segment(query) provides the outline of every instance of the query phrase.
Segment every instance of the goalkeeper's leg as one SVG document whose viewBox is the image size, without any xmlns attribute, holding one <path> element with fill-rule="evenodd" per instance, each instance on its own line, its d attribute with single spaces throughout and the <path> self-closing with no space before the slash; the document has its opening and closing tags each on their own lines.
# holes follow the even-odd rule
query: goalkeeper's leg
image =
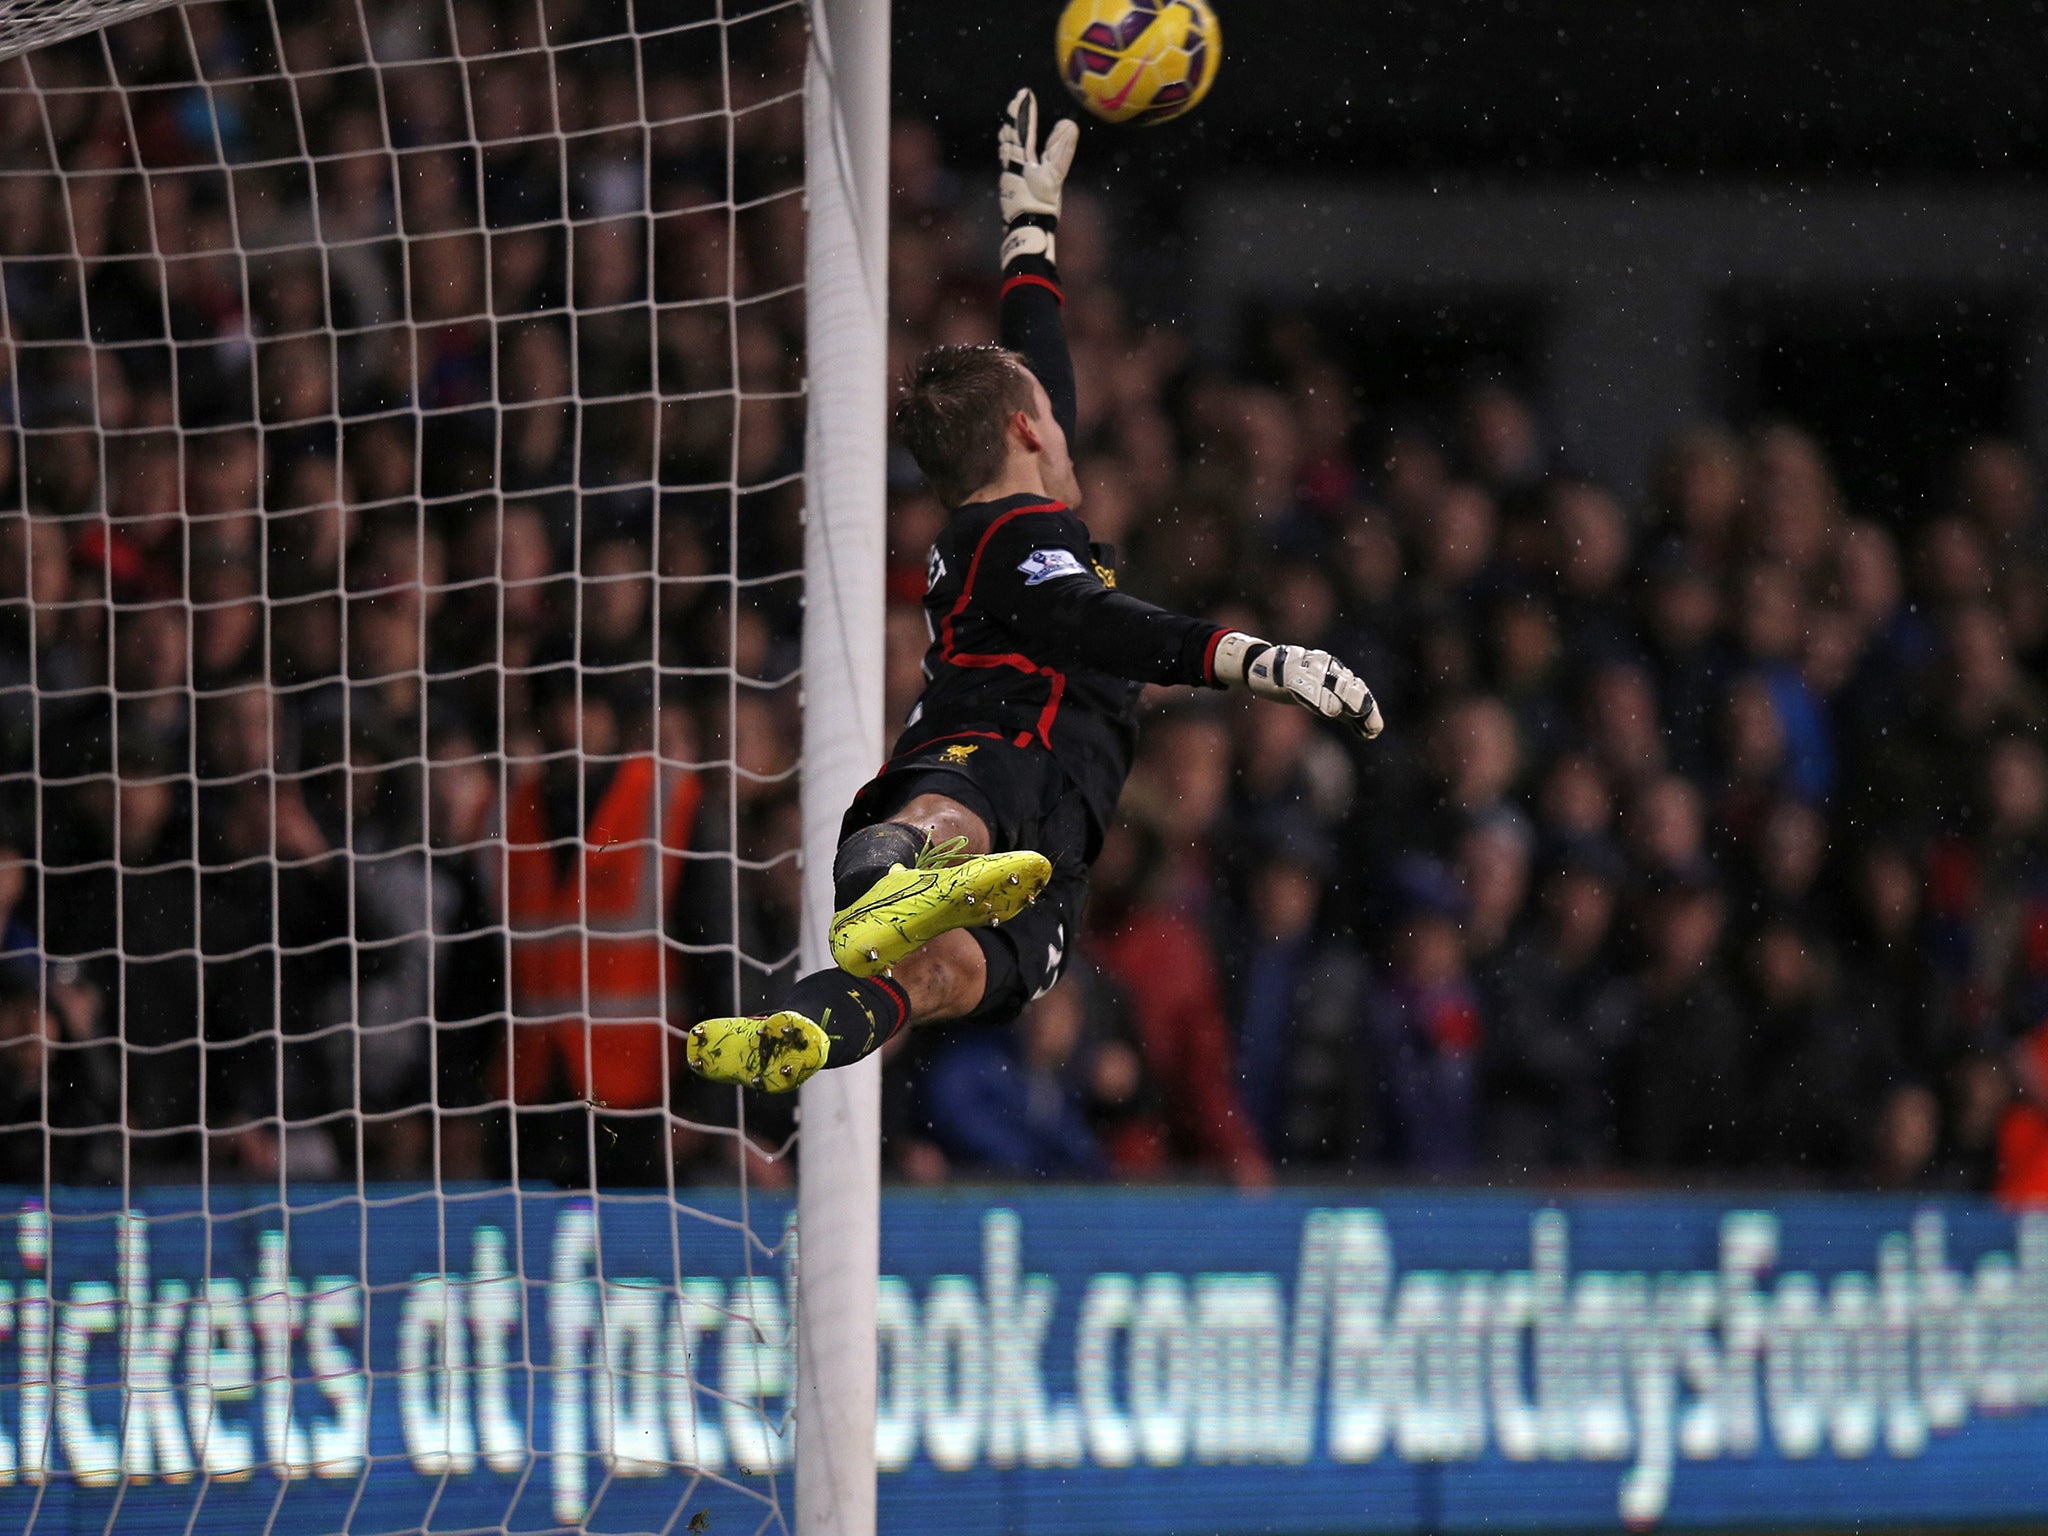
<svg viewBox="0 0 2048 1536">
<path fill-rule="evenodd" d="M 1068 945 L 1077 930 L 1086 891 L 1085 837 L 1077 808 L 1040 829 L 1055 865 L 1041 899 L 1002 924 L 955 928 L 925 943 L 896 964 L 891 974 L 862 977 L 835 968 L 800 978 L 781 1010 L 765 1016 L 706 1020 L 688 1033 L 685 1052 L 692 1068 L 710 1079 L 782 1092 L 796 1088 L 820 1068 L 844 1066 L 867 1056 L 909 1025 L 949 1021 L 1000 1022 L 1014 1017 L 1028 1001 L 1052 987 L 1062 970 Z"/>
<path fill-rule="evenodd" d="M 992 925 L 1014 918 L 1035 901 L 1051 875 L 1051 862 L 1039 851 L 1024 849 L 993 851 L 987 821 L 959 801 L 939 793 L 919 794 L 888 820 L 853 831 L 841 844 L 834 862 L 835 907 L 829 938 L 834 964 L 856 976 L 886 975 L 907 955 L 948 931 Z"/>
<path fill-rule="evenodd" d="M 958 1019 L 976 1012 L 983 1002 L 989 970 L 982 950 L 971 933 L 956 931 L 941 935 L 912 954 L 889 976 L 857 977 L 835 968 L 799 978 L 782 1008 L 770 1015 L 705 1020 L 690 1028 L 684 1049 L 691 1069 L 710 1080 L 778 1092 L 792 1091 L 823 1067 L 841 1067 L 866 1058 L 909 1025 Z"/>
</svg>

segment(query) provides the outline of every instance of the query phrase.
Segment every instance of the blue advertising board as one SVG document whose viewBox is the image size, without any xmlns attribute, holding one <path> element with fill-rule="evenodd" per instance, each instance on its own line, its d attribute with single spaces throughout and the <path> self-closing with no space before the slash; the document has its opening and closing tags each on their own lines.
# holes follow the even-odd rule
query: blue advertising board
<svg viewBox="0 0 2048 1536">
<path fill-rule="evenodd" d="M 1980 1522 L 2048 1525 L 2048 1213 L 2017 1217 L 1980 1202 L 1811 1197 L 1730 1200 L 1413 1193 L 963 1189 L 886 1197 L 880 1296 L 880 1527 L 892 1536 L 988 1533 L 1340 1533 L 1842 1527 Z M 419 1530 L 774 1531 L 792 1514 L 787 1204 L 691 1190 L 686 1206 L 649 1196 L 371 1186 L 264 1191 L 159 1189 L 134 1195 L 0 1193 L 0 1531 L 398 1532 Z"/>
</svg>

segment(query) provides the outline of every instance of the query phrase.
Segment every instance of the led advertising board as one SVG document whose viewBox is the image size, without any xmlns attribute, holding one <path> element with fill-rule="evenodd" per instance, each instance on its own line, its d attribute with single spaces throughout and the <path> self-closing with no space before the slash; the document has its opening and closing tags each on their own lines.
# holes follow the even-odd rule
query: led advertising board
<svg viewBox="0 0 2048 1536">
<path fill-rule="evenodd" d="M 2048 1213 L 2017 1217 L 1978 1202 L 1814 1197 L 1727 1200 L 1470 1194 L 965 1189 L 885 1198 L 880 1299 L 881 1528 L 892 1536 L 1022 1533 L 1301 1533 L 1780 1528 L 2048 1520 Z M 0 1193 L 0 1530 L 184 1531 L 679 1530 L 700 1513 L 714 1532 L 762 1530 L 767 1490 L 792 1512 L 787 1205 L 694 1191 L 687 1210 L 647 1196 L 376 1187 L 305 1190 L 148 1190 L 135 1195 Z"/>
</svg>

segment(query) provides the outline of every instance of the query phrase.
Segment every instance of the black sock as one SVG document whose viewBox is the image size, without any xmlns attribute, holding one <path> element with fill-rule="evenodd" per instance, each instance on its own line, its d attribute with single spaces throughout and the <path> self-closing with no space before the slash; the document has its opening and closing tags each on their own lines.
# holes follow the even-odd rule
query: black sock
<svg viewBox="0 0 2048 1536">
<path fill-rule="evenodd" d="M 813 973 L 798 980 L 784 1006 L 820 1024 L 833 1042 L 826 1065 L 837 1068 L 860 1060 L 881 1047 L 907 1024 L 910 1006 L 904 989 L 888 977 L 858 978 L 836 968 Z"/>
<path fill-rule="evenodd" d="M 897 863 L 912 868 L 928 844 L 925 831 L 897 822 L 883 822 L 857 831 L 843 841 L 836 852 L 833 871 L 835 907 L 841 911 L 851 906 Z"/>
</svg>

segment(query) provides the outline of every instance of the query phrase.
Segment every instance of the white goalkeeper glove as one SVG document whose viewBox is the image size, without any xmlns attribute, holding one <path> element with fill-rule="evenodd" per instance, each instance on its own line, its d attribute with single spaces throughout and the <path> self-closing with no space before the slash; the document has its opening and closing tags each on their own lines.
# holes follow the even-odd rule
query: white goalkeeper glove
<svg viewBox="0 0 2048 1536">
<path fill-rule="evenodd" d="M 1033 91 L 1023 88 L 1010 100 L 999 136 L 999 203 L 1006 231 L 1001 250 L 1001 265 L 1006 268 L 1017 255 L 1038 255 L 1051 262 L 1054 258 L 1054 236 L 1060 213 L 1063 183 L 1072 163 L 1079 132 L 1073 119 L 1062 119 L 1049 133 L 1041 154 L 1037 141 L 1037 104 Z"/>
<path fill-rule="evenodd" d="M 1368 741 L 1380 735 L 1384 722 L 1376 699 L 1363 681 L 1325 651 L 1271 643 L 1241 632 L 1229 632 L 1218 642 L 1213 662 L 1214 678 L 1227 686 L 1241 687 L 1263 699 L 1296 703 L 1332 720 L 1346 720 Z"/>
</svg>

